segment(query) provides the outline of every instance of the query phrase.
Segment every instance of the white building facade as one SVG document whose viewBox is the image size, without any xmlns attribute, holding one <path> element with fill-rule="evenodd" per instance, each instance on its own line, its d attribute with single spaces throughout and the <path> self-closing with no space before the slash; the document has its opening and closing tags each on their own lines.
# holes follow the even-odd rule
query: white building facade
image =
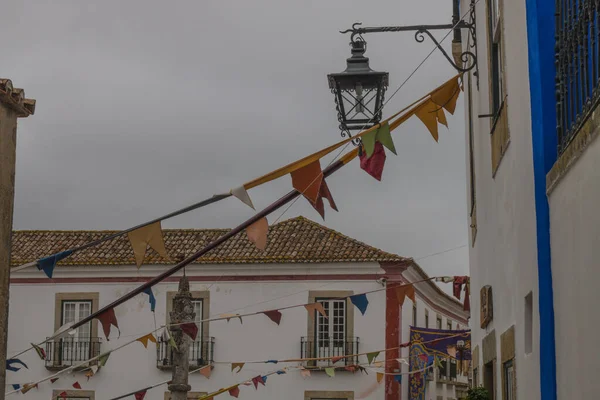
<svg viewBox="0 0 600 400">
<path fill-rule="evenodd" d="M 264 363 L 268 360 L 336 356 L 384 350 L 408 341 L 410 325 L 415 317 L 418 326 L 464 328 L 468 318 L 460 303 L 445 294 L 432 282 L 415 284 L 417 301 L 414 317 L 412 300 L 400 308 L 394 291 L 384 289 L 392 283 L 417 281 L 428 277 L 412 260 L 381 251 L 300 217 L 270 227 L 268 246 L 264 253 L 255 249 L 242 234 L 187 268 L 197 321 L 225 314 L 245 314 L 322 301 L 329 318 L 308 315 L 304 307 L 283 310 L 280 326 L 261 314 L 238 319 L 198 323 L 199 333 L 190 350 L 191 369 L 213 362 L 214 368 L 209 379 L 197 373 L 190 375 L 191 399 L 287 367 L 297 367 L 299 363 Z M 58 266 L 51 281 L 34 268 L 11 274 L 8 356 L 52 335 L 57 328 L 95 311 L 165 270 L 169 265 L 152 251 L 148 251 L 147 263 L 138 270 L 126 238 L 120 238 L 74 255 Z M 30 368 L 8 373 L 7 382 L 12 385 L 33 382 L 146 334 L 167 323 L 172 300 L 178 286 L 179 274 L 152 288 L 157 302 L 155 312 L 150 312 L 149 297 L 143 294 L 114 309 L 120 329 L 120 338 L 114 327 L 107 342 L 97 321 L 82 327 L 72 337 L 45 344 L 47 359 L 42 362 L 32 350 L 19 358 Z M 24 395 L 32 399 L 55 399 L 65 390 L 69 398 L 103 400 L 126 394 L 170 379 L 172 362 L 168 346 L 159 339 L 158 344 L 150 343 L 147 349 L 138 341 L 112 353 L 105 366 L 88 380 L 84 371 L 64 374 L 54 383 L 44 382 Z M 357 399 L 371 390 L 364 398 L 387 400 L 408 399 L 407 385 L 400 385 L 389 375 L 377 386 L 375 370 L 366 365 L 368 374 L 344 370 L 347 364 L 366 364 L 366 357 L 316 365 L 337 367 L 333 378 L 322 371 L 313 371 L 310 377 L 302 377 L 298 369 L 291 368 L 286 374 L 269 376 L 265 386 L 240 386 L 240 399 Z M 13 264 L 18 265 L 54 251 L 105 234 L 101 232 L 82 232 L 22 231 L 13 235 Z M 174 261 L 191 253 L 221 234 L 226 230 L 164 230 L 167 251 Z M 448 372 L 445 380 L 428 382 L 431 399 L 457 399 L 457 389 L 466 381 L 459 376 L 458 381 Z M 337 298 L 372 291 L 368 296 L 369 305 L 364 315 L 349 301 Z M 151 400 L 168 399 L 167 385 L 148 390 L 145 398 Z M 387 358 L 393 363 L 389 371 L 396 372 L 399 365 L 394 359 L 408 356 L 408 349 L 405 355 L 387 351 Z M 231 363 L 245 363 L 240 372 L 232 372 Z M 386 352 L 381 352 L 376 361 L 386 361 Z M 73 388 L 76 381 L 82 389 Z M 219 397 L 232 397 L 226 392 Z"/>
<path fill-rule="evenodd" d="M 595 346 L 595 332 L 600 323 L 600 315 L 586 311 L 600 296 L 594 286 L 598 273 L 595 268 L 600 255 L 600 214 L 597 209 L 600 198 L 600 145 L 597 140 L 600 119 L 596 110 L 600 96 L 600 52 L 598 48 L 598 3 L 593 1 L 555 1 L 461 0 L 461 9 L 466 12 L 472 6 L 475 10 L 477 45 L 478 68 L 464 75 L 467 128 L 466 132 L 472 305 L 471 327 L 474 352 L 474 382 L 490 389 L 496 399 L 540 399 L 544 400 L 598 398 L 600 381 L 594 378 L 599 370 L 597 353 L 589 350 Z M 463 40 L 463 51 L 474 42 Z"/>
</svg>

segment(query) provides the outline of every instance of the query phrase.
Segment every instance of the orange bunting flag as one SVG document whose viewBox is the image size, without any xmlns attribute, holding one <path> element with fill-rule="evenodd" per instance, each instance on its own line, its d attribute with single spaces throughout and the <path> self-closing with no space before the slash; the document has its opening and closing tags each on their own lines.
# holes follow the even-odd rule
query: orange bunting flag
<svg viewBox="0 0 600 400">
<path fill-rule="evenodd" d="M 169 259 L 168 255 L 166 251 L 161 226 L 161 222 L 158 221 L 154 223 L 135 230 L 128 233 L 128 237 L 132 247 L 138 269 L 140 268 L 144 260 L 146 252 L 148 246 L 153 249 L 165 260 Z"/>
<path fill-rule="evenodd" d="M 305 166 L 292 172 L 291 171 L 292 186 L 314 205 L 317 202 L 323 178 L 323 174 L 321 168 L 319 159 Z"/>
<path fill-rule="evenodd" d="M 310 370 L 303 368 L 301 368 L 300 372 L 302 377 L 305 378 L 312 376 Z"/>
<path fill-rule="evenodd" d="M 336 211 L 338 211 L 337 206 L 333 198 L 325 180 L 323 179 L 321 183 L 321 187 L 319 193 L 316 203 L 310 203 L 313 207 L 320 215 L 324 220 L 325 216 L 324 202 L 323 198 L 327 199 L 331 208 Z"/>
<path fill-rule="evenodd" d="M 71 386 L 74 386 L 72 387 L 76 389 L 80 389 L 82 388 L 80 384 L 78 383 L 80 382 L 76 382 Z"/>
<path fill-rule="evenodd" d="M 444 85 L 437 90 L 432 93 L 431 96 L 432 101 L 439 106 L 445 108 L 450 114 L 454 114 L 457 102 L 461 89 L 459 83 L 459 76 L 449 81 Z"/>
<path fill-rule="evenodd" d="M 269 227 L 267 218 L 264 217 L 247 227 L 246 231 L 248 239 L 259 249 L 263 251 L 265 250 L 267 243 L 267 236 Z"/>
<path fill-rule="evenodd" d="M 233 373 L 235 369 L 238 368 L 237 373 L 239 373 L 242 369 L 244 367 L 245 363 L 232 363 L 231 366 L 231 370 Z"/>
<path fill-rule="evenodd" d="M 220 314 L 219 317 L 221 318 L 225 318 L 228 323 L 231 319 L 232 318 L 239 318 L 241 324 L 242 323 L 243 325 L 242 317 L 238 314 Z"/>
<path fill-rule="evenodd" d="M 345 359 L 345 357 L 343 356 L 335 356 L 337 357 L 332 357 L 331 360 L 333 364 L 334 362 L 334 364 L 343 359 Z"/>
<path fill-rule="evenodd" d="M 90 378 L 96 374 L 99 368 L 98 366 L 94 365 L 95 366 L 91 366 L 89 372 L 88 370 L 85 374 L 85 377 L 86 375 L 88 382 Z"/>
<path fill-rule="evenodd" d="M 120 331 L 113 307 L 102 313 L 96 317 L 102 325 L 105 336 L 108 342 L 111 329 L 111 325 L 113 325 L 117 328 L 120 337 Z"/>
<path fill-rule="evenodd" d="M 229 394 L 233 397 L 238 398 L 240 391 L 239 386 L 237 385 L 229 389 Z"/>
<path fill-rule="evenodd" d="M 319 312 L 324 318 L 328 318 L 323 306 L 323 304 L 318 302 L 316 303 L 307 304 L 304 306 L 312 320 L 314 320 L 315 316 L 315 312 Z"/>
<path fill-rule="evenodd" d="M 396 294 L 399 305 L 402 306 L 404 303 L 405 298 L 409 298 L 410 299 L 415 303 L 415 290 L 413 285 L 404 285 L 394 289 L 396 290 Z"/>
<path fill-rule="evenodd" d="M 269 311 L 262 312 L 267 316 L 274 322 L 278 325 L 279 325 L 281 320 L 282 314 L 277 310 L 271 310 Z"/>
<path fill-rule="evenodd" d="M 199 370 L 199 373 L 208 379 L 210 379 L 211 374 L 212 370 L 212 366 L 210 365 L 209 365 Z"/>
<path fill-rule="evenodd" d="M 384 373 L 378 372 L 376 374 L 377 383 L 381 383 L 381 381 L 382 381 L 384 377 Z"/>
<path fill-rule="evenodd" d="M 141 342 L 144 346 L 146 348 L 148 347 L 148 343 L 149 341 L 155 343 L 157 343 L 157 341 L 153 334 L 151 333 L 137 339 L 137 341 Z"/>
</svg>

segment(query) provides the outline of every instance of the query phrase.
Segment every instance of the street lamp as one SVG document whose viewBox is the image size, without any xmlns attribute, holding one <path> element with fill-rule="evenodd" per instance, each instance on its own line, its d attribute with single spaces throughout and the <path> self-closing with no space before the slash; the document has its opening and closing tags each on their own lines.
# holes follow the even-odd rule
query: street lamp
<svg viewBox="0 0 600 400">
<path fill-rule="evenodd" d="M 376 124 L 381 120 L 384 95 L 388 85 L 389 73 L 373 71 L 370 67 L 368 58 L 364 56 L 366 49 L 366 42 L 362 40 L 352 40 L 351 45 L 351 57 L 346 60 L 348 66 L 344 72 L 328 74 L 329 87 L 334 95 L 340 130 L 343 137 L 351 136 L 350 131 L 368 128 Z"/>
</svg>

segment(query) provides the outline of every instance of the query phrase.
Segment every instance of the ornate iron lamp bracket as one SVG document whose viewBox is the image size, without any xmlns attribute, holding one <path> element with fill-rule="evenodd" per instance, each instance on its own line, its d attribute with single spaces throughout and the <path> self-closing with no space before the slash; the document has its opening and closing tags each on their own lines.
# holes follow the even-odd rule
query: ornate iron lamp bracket
<svg viewBox="0 0 600 400">
<path fill-rule="evenodd" d="M 459 58 L 462 62 L 462 66 L 458 65 L 443 48 L 438 40 L 432 35 L 430 31 L 435 30 L 468 29 L 469 34 L 473 41 L 471 47 L 476 49 L 476 43 L 475 22 L 461 21 L 455 24 L 429 25 L 397 26 L 369 27 L 361 27 L 362 23 L 357 23 L 353 24 L 351 29 L 339 32 L 343 34 L 351 33 L 351 42 L 364 41 L 362 35 L 370 33 L 395 32 L 402 32 L 411 31 L 415 32 L 415 40 L 420 43 L 425 40 L 425 34 L 431 39 L 447 60 L 458 72 L 468 72 L 477 66 L 477 55 L 468 50 L 461 53 Z"/>
</svg>

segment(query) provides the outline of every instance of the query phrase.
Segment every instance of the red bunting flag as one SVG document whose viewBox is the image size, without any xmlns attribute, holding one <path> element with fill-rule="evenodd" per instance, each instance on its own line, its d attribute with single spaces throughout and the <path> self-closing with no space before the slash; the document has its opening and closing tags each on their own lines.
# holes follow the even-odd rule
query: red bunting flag
<svg viewBox="0 0 600 400">
<path fill-rule="evenodd" d="M 195 341 L 197 336 L 198 330 L 198 326 L 193 322 L 189 322 L 180 325 L 181 330 L 186 334 L 193 340 Z"/>
<path fill-rule="evenodd" d="M 257 377 L 252 378 L 252 383 L 254 384 L 255 388 L 256 390 L 257 388 L 259 383 L 264 386 L 265 386 L 265 384 L 262 376 L 261 375 L 255 376 Z"/>
<path fill-rule="evenodd" d="M 230 389 L 229 390 L 229 394 L 233 397 L 238 398 L 240 391 L 238 384 Z"/>
<path fill-rule="evenodd" d="M 210 378 L 212 370 L 212 366 L 210 365 L 207 366 L 199 370 L 200 374 L 204 376 L 208 379 Z"/>
<path fill-rule="evenodd" d="M 57 397 L 62 398 L 66 400 L 68 396 L 67 392 L 65 391 L 61 392 Z"/>
<path fill-rule="evenodd" d="M 281 320 L 282 314 L 277 310 L 273 310 L 269 311 L 262 312 L 267 316 L 274 322 L 278 325 L 279 325 Z"/>
<path fill-rule="evenodd" d="M 325 311 L 322 303 L 313 303 L 304 305 L 305 308 L 308 312 L 310 317 L 314 320 L 315 315 L 315 311 L 318 311 L 324 318 L 328 318 L 328 317 Z"/>
<path fill-rule="evenodd" d="M 57 382 L 55 381 L 59 380 L 58 376 L 57 378 L 51 378 L 50 381 L 52 383 Z"/>
<path fill-rule="evenodd" d="M 335 363 L 343 359 L 345 359 L 345 357 L 343 356 L 335 356 L 337 357 L 332 357 L 331 359 L 332 363 Z"/>
<path fill-rule="evenodd" d="M 350 372 L 355 373 L 356 371 L 356 366 L 352 365 L 348 366 L 346 366 L 345 369 L 346 370 Z"/>
<path fill-rule="evenodd" d="M 311 374 L 310 370 L 303 368 L 301 368 L 300 373 L 301 371 L 301 375 L 303 378 L 310 377 L 311 375 Z"/>
<path fill-rule="evenodd" d="M 145 390 L 134 393 L 134 396 L 136 400 L 143 400 L 146 394 L 146 390 Z"/>
<path fill-rule="evenodd" d="M 96 317 L 102 325 L 105 336 L 108 342 L 111 329 L 111 325 L 115 326 L 118 331 L 120 337 L 120 331 L 117 320 L 115 315 L 114 308 L 110 308 Z"/>
<path fill-rule="evenodd" d="M 72 386 L 74 387 L 72 388 L 80 389 L 82 388 L 80 384 L 78 383 L 80 382 L 75 382 Z"/>
<path fill-rule="evenodd" d="M 327 199 L 330 205 L 333 210 L 338 211 L 337 206 L 333 198 L 325 180 L 323 178 L 321 186 L 318 197 L 316 202 L 311 204 L 316 211 L 320 214 L 323 219 L 325 218 L 325 214 L 324 203 L 323 198 Z"/>
<path fill-rule="evenodd" d="M 323 178 L 323 174 L 321 168 L 319 159 L 309 164 L 292 172 L 291 171 L 292 186 L 314 205 L 317 202 Z"/>
<path fill-rule="evenodd" d="M 372 176 L 379 181 L 381 181 L 384 167 L 386 159 L 385 151 L 381 143 L 377 142 L 376 141 L 374 153 L 371 157 L 367 157 L 366 152 L 363 152 L 360 156 L 360 165 L 361 169 L 365 170 L 368 174 Z"/>
</svg>

